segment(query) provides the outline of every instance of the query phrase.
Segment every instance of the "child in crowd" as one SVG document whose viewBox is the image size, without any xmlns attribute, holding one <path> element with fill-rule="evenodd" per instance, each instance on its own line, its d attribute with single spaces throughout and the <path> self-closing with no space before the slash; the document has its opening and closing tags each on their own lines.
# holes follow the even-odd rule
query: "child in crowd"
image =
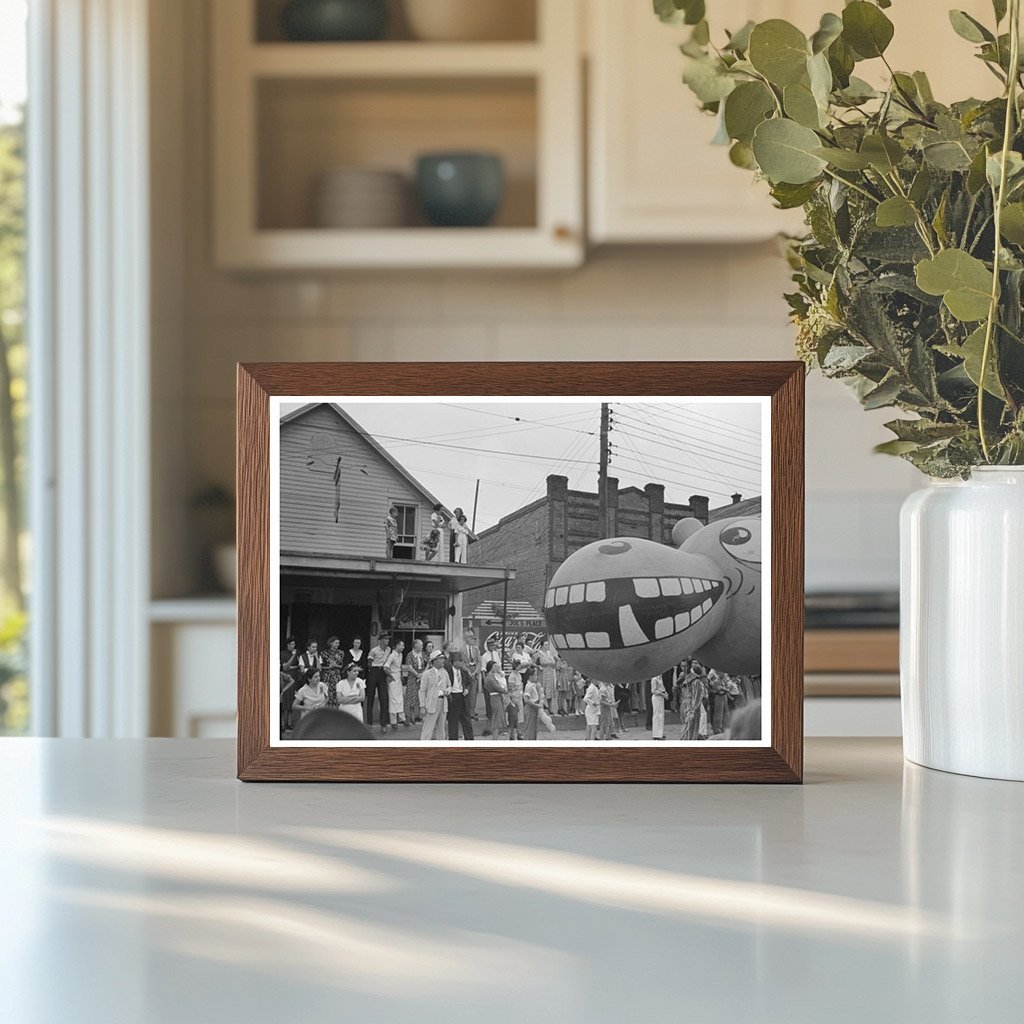
<svg viewBox="0 0 1024 1024">
<path fill-rule="evenodd" d="M 586 730 L 584 739 L 588 741 L 598 739 L 598 729 L 601 722 L 602 708 L 601 690 L 597 682 L 591 680 L 582 699 L 585 711 L 586 723 Z"/>
<path fill-rule="evenodd" d="M 518 741 L 520 737 L 518 728 L 519 724 L 519 706 L 510 695 L 507 703 L 505 707 L 506 717 L 508 728 L 508 739 L 511 741 Z M 522 701 L 522 692 L 518 700 Z"/>
</svg>

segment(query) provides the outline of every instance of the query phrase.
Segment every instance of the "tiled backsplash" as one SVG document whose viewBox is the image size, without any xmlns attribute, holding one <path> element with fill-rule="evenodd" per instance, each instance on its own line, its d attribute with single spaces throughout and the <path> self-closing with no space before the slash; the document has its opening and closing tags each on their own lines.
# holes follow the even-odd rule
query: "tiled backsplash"
<svg viewBox="0 0 1024 1024">
<path fill-rule="evenodd" d="M 348 275 L 343 278 L 231 278 L 193 261 L 187 288 L 188 371 L 185 377 L 188 460 L 195 483 L 232 478 L 234 363 L 239 360 L 640 359 L 792 358 L 792 333 L 781 297 L 787 283 L 786 267 L 768 244 L 754 251 L 742 247 L 642 250 L 597 254 L 585 268 L 569 273 L 504 273 L 426 272 Z M 867 416 L 840 385 L 808 378 L 807 483 L 808 587 L 818 589 L 895 587 L 897 580 L 897 512 L 906 493 L 915 486 L 915 471 L 896 460 L 871 454 L 871 446 L 884 437 L 884 413 Z"/>
</svg>

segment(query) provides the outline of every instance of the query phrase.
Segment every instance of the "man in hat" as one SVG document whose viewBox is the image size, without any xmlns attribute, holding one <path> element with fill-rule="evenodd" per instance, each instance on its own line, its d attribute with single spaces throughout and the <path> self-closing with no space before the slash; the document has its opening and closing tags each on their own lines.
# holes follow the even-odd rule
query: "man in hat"
<svg viewBox="0 0 1024 1024">
<path fill-rule="evenodd" d="M 419 685 L 419 701 L 422 720 L 421 740 L 444 739 L 446 735 L 446 695 L 449 685 L 449 677 L 444 668 L 444 653 L 440 650 L 434 650 L 430 655 L 427 668 L 420 674 Z"/>
</svg>

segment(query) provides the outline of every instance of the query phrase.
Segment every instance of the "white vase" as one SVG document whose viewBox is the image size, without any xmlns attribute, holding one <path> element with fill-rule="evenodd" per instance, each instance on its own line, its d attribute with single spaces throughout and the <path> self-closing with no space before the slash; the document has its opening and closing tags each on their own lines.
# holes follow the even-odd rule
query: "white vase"
<svg viewBox="0 0 1024 1024">
<path fill-rule="evenodd" d="M 1024 467 L 982 467 L 975 470 L 970 480 L 938 481 L 908 497 L 901 512 L 901 608 L 900 653 L 904 753 L 909 760 L 927 767 L 963 774 L 1024 781 Z"/>
</svg>

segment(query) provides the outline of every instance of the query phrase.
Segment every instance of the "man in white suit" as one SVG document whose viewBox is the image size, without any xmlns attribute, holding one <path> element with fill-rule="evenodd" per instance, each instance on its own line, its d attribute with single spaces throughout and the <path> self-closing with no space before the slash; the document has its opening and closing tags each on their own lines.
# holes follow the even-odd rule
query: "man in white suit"
<svg viewBox="0 0 1024 1024">
<path fill-rule="evenodd" d="M 419 700 L 423 721 L 420 740 L 446 739 L 447 702 L 446 697 L 450 682 L 450 678 L 444 668 L 444 653 L 440 650 L 436 650 L 431 654 L 428 666 L 420 676 L 419 691 Z"/>
</svg>

